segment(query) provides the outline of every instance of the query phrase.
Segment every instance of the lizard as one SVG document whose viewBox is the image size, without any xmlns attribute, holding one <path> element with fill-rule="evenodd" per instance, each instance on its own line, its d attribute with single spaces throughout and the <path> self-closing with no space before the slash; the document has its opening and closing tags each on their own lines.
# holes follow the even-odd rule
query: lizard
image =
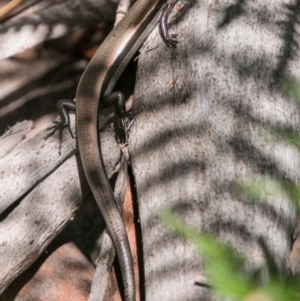
<svg viewBox="0 0 300 301">
<path fill-rule="evenodd" d="M 115 104 L 118 117 L 122 120 L 129 117 L 125 109 L 124 96 L 119 92 L 112 93 L 113 87 L 127 65 L 144 41 L 160 20 L 160 33 L 167 47 L 176 47 L 177 39 L 169 35 L 166 24 L 168 16 L 177 0 L 137 0 L 120 22 L 114 28 L 100 46 L 85 69 L 78 85 L 75 100 L 77 101 L 63 100 L 59 101 L 57 105 L 61 120 L 47 130 L 53 130 L 45 137 L 47 138 L 58 130 L 61 149 L 62 131 L 67 127 L 73 138 L 73 134 L 70 128 L 69 111 L 76 111 L 76 135 L 78 148 L 84 172 L 95 199 L 105 220 L 108 231 L 111 238 L 119 261 L 123 283 L 125 301 L 135 301 L 135 284 L 132 259 L 127 234 L 110 185 L 105 173 L 98 132 L 98 117 L 101 106 Z"/>
</svg>

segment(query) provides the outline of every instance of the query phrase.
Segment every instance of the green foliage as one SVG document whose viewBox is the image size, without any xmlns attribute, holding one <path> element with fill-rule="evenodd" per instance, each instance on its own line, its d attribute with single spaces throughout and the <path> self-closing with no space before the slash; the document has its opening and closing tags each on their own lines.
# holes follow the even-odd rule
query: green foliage
<svg viewBox="0 0 300 301">
<path fill-rule="evenodd" d="M 298 80 L 297 80 L 294 78 L 285 78 L 285 80 L 283 82 L 283 92 L 288 96 L 294 99 L 295 102 L 299 103 L 300 101 L 300 86 Z"/>
<path fill-rule="evenodd" d="M 210 236 L 202 234 L 201 235 L 196 231 L 178 220 L 168 211 L 163 211 L 161 214 L 161 219 L 177 234 L 193 243 L 197 248 L 198 252 L 203 255 L 207 260 L 206 271 L 213 287 L 216 291 L 225 296 L 230 296 L 238 300 L 250 292 L 251 288 L 247 280 L 242 278 L 240 274 L 243 264 L 243 259 L 236 256 L 231 248 L 223 246 Z"/>
<path fill-rule="evenodd" d="M 244 271 L 245 265 L 245 260 L 235 252 L 233 248 L 227 245 L 222 244 L 212 237 L 208 235 L 199 233 L 187 225 L 178 220 L 171 212 L 165 210 L 161 212 L 160 217 L 164 223 L 170 227 L 175 233 L 194 244 L 199 252 L 205 260 L 205 272 L 209 279 L 213 291 L 223 297 L 238 301 L 291 301 L 300 300 L 300 284 L 299 279 L 289 279 L 288 284 L 279 276 L 276 270 L 271 273 L 269 283 L 258 284 L 255 276 L 255 272 L 251 275 L 245 275 Z"/>
<path fill-rule="evenodd" d="M 285 195 L 293 204 L 298 212 L 300 214 L 300 188 L 299 186 L 286 181 L 273 179 L 268 177 L 251 179 L 247 181 L 241 182 L 239 185 L 240 193 L 245 197 L 250 200 L 255 200 L 260 202 L 265 201 L 273 197 L 277 197 Z"/>
<path fill-rule="evenodd" d="M 174 231 L 178 235 L 194 244 L 204 259 L 205 265 L 205 273 L 208 277 L 212 291 L 224 298 L 236 301 L 293 301 L 300 300 L 300 281 L 299 277 L 291 277 L 287 280 L 281 275 L 267 250 L 265 250 L 266 263 L 269 270 L 269 277 L 268 282 L 262 283 L 258 283 L 256 279 L 260 271 L 255 271 L 251 274 L 245 274 L 245 259 L 240 256 L 232 247 L 222 244 L 211 236 L 199 233 L 187 225 L 177 219 L 171 212 L 165 210 L 160 213 L 161 220 Z M 272 177 L 260 177 L 262 178 L 250 179 L 238 184 L 238 188 L 241 195 L 248 200 L 262 202 L 266 201 L 271 202 L 276 199 L 285 197 L 292 202 L 299 214 L 300 212 L 300 187 L 288 181 Z M 278 127 L 267 129 L 279 139 L 294 146 L 300 151 L 300 134 L 291 128 L 283 128 Z M 296 79 L 286 79 L 283 83 L 283 92 L 298 105 L 300 104 L 300 85 Z"/>
<path fill-rule="evenodd" d="M 275 132 L 276 135 L 287 142 L 293 144 L 299 151 L 300 149 L 300 136 L 299 132 L 296 132 L 290 129 L 281 129 L 277 128 Z"/>
<path fill-rule="evenodd" d="M 250 200 L 263 201 L 271 200 L 272 198 L 285 195 L 294 205 L 298 213 L 300 213 L 300 187 L 281 178 L 280 179 L 273 177 L 262 177 L 260 178 L 252 179 L 239 183 L 239 192 L 245 197 Z M 278 127 L 269 128 L 268 130 L 280 140 L 288 144 L 292 144 L 300 152 L 300 135 L 299 131 L 295 131 L 293 128 L 276 126 Z M 282 92 L 298 106 L 300 103 L 300 86 L 298 81 L 293 78 L 286 78 L 282 83 Z"/>
</svg>

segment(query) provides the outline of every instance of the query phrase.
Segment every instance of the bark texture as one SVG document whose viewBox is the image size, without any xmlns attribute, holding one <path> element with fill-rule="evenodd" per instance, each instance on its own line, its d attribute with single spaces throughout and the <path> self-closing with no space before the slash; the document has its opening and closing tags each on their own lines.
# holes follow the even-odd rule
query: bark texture
<svg viewBox="0 0 300 301">
<path fill-rule="evenodd" d="M 299 107 L 283 94 L 279 83 L 282 76 L 299 77 L 299 58 L 296 46 L 300 1 L 249 1 L 190 0 L 181 3 L 171 20 L 171 31 L 178 34 L 179 43 L 176 50 L 168 50 L 157 35 L 157 29 L 148 39 L 143 48 L 137 79 L 135 102 L 135 118 L 130 135 L 130 153 L 135 180 L 142 234 L 144 269 L 142 269 L 141 300 L 211 300 L 210 291 L 194 283 L 203 274 L 202 260 L 197 257 L 194 247 L 171 233 L 158 218 L 159 209 L 168 207 L 181 218 L 201 231 L 212 233 L 225 242 L 229 242 L 248 257 L 249 269 L 265 265 L 265 255 L 258 240 L 262 238 L 282 271 L 286 272 L 296 214 L 285 195 L 270 195 L 266 203 L 250 202 L 237 193 L 237 183 L 250 177 L 267 176 L 298 183 L 300 156 L 295 147 L 274 134 L 283 129 L 299 130 Z M 58 156 L 58 136 L 43 141 L 44 132 L 22 144 L 0 151 L 0 219 L 0 277 L 0 292 L 37 258 L 73 215 L 89 192 L 82 179 L 78 180 L 78 162 L 75 157 L 75 145 L 66 132 L 62 156 Z M 0 49 L 0 56 L 4 57 L 19 51 L 63 32 L 65 27 L 45 27 L 39 36 L 40 23 L 36 21 L 26 28 L 22 39 L 14 36 L 15 46 L 8 41 L 6 50 Z M 103 155 L 110 157 L 107 167 L 108 175 L 112 174 L 121 154 L 112 134 L 102 135 Z M 104 295 L 109 282 L 109 269 L 112 253 L 102 254 L 108 263 L 101 262 L 95 279 L 101 279 L 101 272 L 105 273 L 104 287 L 100 289 L 98 283 L 94 287 L 91 300 L 99 293 Z M 9 30 L 21 34 L 21 24 L 2 28 L 3 38 Z M 38 38 L 34 43 L 27 43 L 28 34 L 34 32 Z M 6 107 L 0 114 L 8 114 L 11 109 Z M 38 76 L 45 71 L 32 68 Z M 32 98 L 24 96 L 22 103 Z M 112 247 L 108 241 L 108 251 Z M 89 19 L 89 13 L 84 18 Z"/>
<path fill-rule="evenodd" d="M 0 35 L 1 39 L 0 50 L 0 60 L 9 57 L 48 40 L 61 37 L 77 29 L 90 26 L 94 26 L 100 22 L 114 20 L 117 1 L 102 1 L 91 0 L 81 1 L 77 0 L 73 1 L 66 0 L 60 1 L 52 0 L 34 1 L 28 0 L 19 6 L 22 12 L 7 20 L 0 19 Z"/>
<path fill-rule="evenodd" d="M 18 144 L 7 154 L 0 159 L 0 207 L 0 271 L 0 293 L 4 290 L 14 279 L 24 271 L 43 253 L 54 238 L 62 231 L 90 193 L 79 160 L 76 155 L 76 147 L 75 142 L 66 131 L 64 132 L 63 147 L 61 157 L 58 153 L 58 139 L 57 134 L 45 141 L 46 130 L 23 143 Z M 120 157 L 120 150 L 116 143 L 111 127 L 106 127 L 101 137 L 103 157 L 109 158 L 105 165 L 108 178 L 112 175 Z M 15 133 L 13 128 L 10 135 Z M 74 117 L 72 125 L 74 131 Z"/>
<path fill-rule="evenodd" d="M 288 270 L 288 259 L 295 220 L 295 211 L 285 194 L 272 195 L 263 203 L 249 201 L 238 193 L 237 185 L 245 179 L 267 176 L 299 183 L 300 152 L 291 144 L 275 135 L 283 129 L 299 130 L 299 109 L 297 104 L 283 94 L 280 84 L 281 77 L 288 76 L 299 78 L 299 56 L 295 55 L 298 50 L 295 46 L 297 38 L 295 28 L 298 24 L 299 1 L 214 1 L 181 1 L 182 6 L 171 21 L 171 32 L 178 34 L 178 47 L 174 50 L 167 49 L 157 36 L 151 35 L 145 45 L 139 61 L 134 107 L 136 117 L 130 135 L 130 152 L 136 186 L 143 239 L 145 289 L 144 296 L 146 300 L 156 301 L 211 300 L 209 289 L 195 285 L 195 275 L 203 274 L 202 263 L 191 244 L 175 236 L 158 218 L 159 210 L 167 207 L 188 224 L 202 231 L 214 234 L 224 242 L 228 242 L 247 256 L 249 269 L 265 266 L 265 255 L 259 241 L 263 240 L 283 274 Z M 266 269 L 262 269 L 262 278 L 266 277 Z"/>
</svg>

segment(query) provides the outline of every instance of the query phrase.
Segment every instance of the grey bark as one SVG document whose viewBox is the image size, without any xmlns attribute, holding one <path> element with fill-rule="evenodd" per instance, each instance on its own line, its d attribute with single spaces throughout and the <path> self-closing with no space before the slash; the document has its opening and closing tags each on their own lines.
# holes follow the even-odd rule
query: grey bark
<svg viewBox="0 0 300 301">
<path fill-rule="evenodd" d="M 247 257 L 249 269 L 265 266 L 265 255 L 259 242 L 262 237 L 282 273 L 288 272 L 289 264 L 288 259 L 295 220 L 295 211 L 285 194 L 271 195 L 265 203 L 250 202 L 237 193 L 237 185 L 245 179 L 267 176 L 299 183 L 299 172 L 300 158 L 299 153 L 293 145 L 277 137 L 273 129 L 299 129 L 299 109 L 297 104 L 283 94 L 279 82 L 280 76 L 289 76 L 299 78 L 299 54 L 294 44 L 297 37 L 294 28 L 298 25 L 299 1 L 184 1 L 181 11 L 172 21 L 171 31 L 178 34 L 178 47 L 174 50 L 167 49 L 157 36 L 151 35 L 145 45 L 139 60 L 134 107 L 136 117 L 130 135 L 130 148 L 132 166 L 135 179 L 143 240 L 145 284 L 145 299 L 153 301 L 212 300 L 208 288 L 195 285 L 195 275 L 203 275 L 202 261 L 191 244 L 175 236 L 157 217 L 161 208 L 169 208 L 181 219 L 200 231 L 209 233 L 230 244 Z M 268 275 L 264 268 L 262 278 Z"/>
</svg>

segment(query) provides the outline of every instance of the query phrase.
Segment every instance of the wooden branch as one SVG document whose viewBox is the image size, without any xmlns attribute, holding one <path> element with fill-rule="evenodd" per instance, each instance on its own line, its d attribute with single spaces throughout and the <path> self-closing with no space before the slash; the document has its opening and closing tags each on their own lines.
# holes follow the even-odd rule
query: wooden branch
<svg viewBox="0 0 300 301">
<path fill-rule="evenodd" d="M 0 293 L 4 290 L 9 283 L 36 260 L 54 238 L 58 235 L 75 213 L 90 192 L 83 175 L 78 159 L 75 155 L 75 140 L 71 139 L 69 133 L 64 133 L 62 155 L 58 156 L 58 141 L 57 134 L 45 141 L 44 139 L 47 131 L 43 131 L 31 139 L 18 146 L 0 160 L 0 173 L 1 193 L 0 197 L 1 211 L 0 238 L 0 253 L 1 259 L 0 266 L 1 270 L 0 277 Z M 120 149 L 115 140 L 112 127 L 105 126 L 105 131 L 101 133 L 102 152 L 106 162 L 106 171 L 110 178 L 120 157 Z"/>
<path fill-rule="evenodd" d="M 106 232 L 102 240 L 101 249 L 97 266 L 93 279 L 90 296 L 89 297 L 89 301 L 108 300 L 108 293 L 112 286 L 111 283 L 111 274 L 113 262 L 115 258 L 115 251 L 111 240 L 108 234 Z"/>
<path fill-rule="evenodd" d="M 5 133 L 0 138 L 0 159 L 4 157 L 10 152 L 19 144 L 24 140 L 26 136 L 33 128 L 33 123 L 34 122 L 25 120 L 25 121 L 17 123 L 12 129 L 8 127 Z"/>
<path fill-rule="evenodd" d="M 6 58 L 21 52 L 45 41 L 63 36 L 76 29 L 95 25 L 102 21 L 114 21 L 116 6 L 116 1 L 96 0 L 66 0 L 62 1 L 46 0 L 35 2 L 21 13 L 4 22 L 0 26 L 0 37 L 1 41 L 0 48 L 0 59 Z"/>
<path fill-rule="evenodd" d="M 53 50 L 44 50 L 42 56 L 29 60 L 21 60 L 7 59 L 1 61 L 0 84 L 0 134 L 9 126 L 13 126 L 18 121 L 26 119 L 39 119 L 48 113 L 48 123 L 50 120 L 49 114 L 57 114 L 56 104 L 59 99 L 74 99 L 77 85 L 83 71 L 86 66 L 87 62 L 83 59 L 76 61 L 73 56 L 62 55 Z"/>
<path fill-rule="evenodd" d="M 67 242 L 64 243 L 58 238 L 47 247 L 47 251 L 42 254 L 37 261 L 13 282 L 5 291 L 1 293 L 0 301 L 25 300 L 45 300 L 50 301 L 65 300 L 66 296 L 73 301 L 78 301 L 87 300 L 95 268 L 73 243 Z"/>
<path fill-rule="evenodd" d="M 40 182 L 45 183 L 42 189 L 53 191 L 57 199 L 51 202 L 54 212 L 62 206 L 69 215 L 63 217 L 59 214 L 56 219 L 49 221 L 43 230 L 45 238 L 38 239 L 41 233 L 27 226 L 29 232 L 18 233 L 14 230 L 21 241 L 14 245 L 15 252 L 11 254 L 12 258 L 7 253 L 3 260 L 10 266 L 2 266 L 8 275 L 0 275 L 3 284 L 1 291 L 25 269 L 30 266 L 49 244 L 73 217 L 83 198 L 90 192 L 85 183 L 83 174 L 78 172 L 76 166 L 80 166 L 80 162 L 76 162 L 74 155 L 76 151 L 74 142 L 66 131 L 64 136 L 62 155 L 58 155 L 58 133 L 46 141 L 42 139 L 47 135 L 44 131 L 31 138 L 32 132 L 27 133 L 32 126 L 32 122 L 20 123 L 17 127 L 11 127 L 1 139 L 0 147 L 6 147 L 0 149 L 2 157 L 0 170 L 1 174 L 0 189 L 0 213 L 2 213 L 2 220 L 6 221 L 12 210 L 17 215 L 23 212 L 15 212 L 28 196 L 29 200 L 22 206 L 26 207 L 31 205 L 30 198 L 38 199 L 41 194 L 38 188 Z M 32 99 L 39 101 L 36 107 L 37 111 L 49 104 L 48 99 L 55 102 L 63 96 L 61 90 L 67 86 L 74 86 L 74 96 L 71 89 L 70 98 L 74 97 L 79 72 L 84 69 L 86 62 L 82 60 L 76 62 L 69 58 L 55 58 L 50 51 L 42 60 L 34 60 L 29 63 L 31 67 L 28 71 L 28 63 L 17 60 L 6 60 L 2 62 L 2 88 L 0 93 L 1 117 L 2 128 L 7 127 L 7 122 L 11 122 L 9 116 L 14 112 L 28 104 L 32 103 Z M 114 173 L 121 154 L 120 147 L 116 144 L 114 131 L 111 126 L 112 108 L 103 111 L 100 127 L 106 130 L 101 134 L 102 148 L 104 157 L 109 157 L 106 166 L 106 172 L 110 176 Z M 73 162 L 68 173 L 72 179 L 81 175 L 82 180 L 77 182 L 72 180 L 73 186 L 54 186 L 49 183 L 48 177 L 55 171 L 55 179 L 62 177 L 67 180 L 64 170 L 60 171 L 72 157 Z M 22 238 L 30 233 L 41 243 L 27 246 L 28 242 Z M 43 202 L 40 206 L 41 214 L 47 217 L 46 206 Z M 73 201 L 64 189 L 69 189 L 77 196 Z M 7 223 L 14 229 L 18 226 L 15 222 L 8 219 Z M 106 275 L 101 275 L 101 281 L 94 284 L 98 287 L 102 285 Z M 6 242 L 6 231 L 4 227 L 0 237 Z M 30 215 L 29 220 L 37 220 L 35 211 Z M 16 266 L 18 258 L 26 258 L 27 260 Z M 118 199 L 122 199 L 122 190 L 116 193 Z M 100 264 L 111 266 L 102 260 Z M 115 187 L 124 187 L 124 183 L 118 186 L 117 182 Z M 27 195 L 31 189 L 34 196 Z M 51 78 L 50 82 L 42 79 Z M 21 112 L 30 111 L 24 108 Z M 84 195 L 82 191 L 83 187 L 86 191 Z M 71 201 L 65 203 L 67 197 Z M 65 75 L 72 74 L 71 78 Z M 108 272 L 107 277 L 112 277 Z M 53 227 L 57 229 L 54 233 Z M 112 245 L 110 250 L 114 251 Z M 22 145 L 18 145 L 21 140 Z M 59 165 L 60 169 L 56 171 Z"/>
</svg>

